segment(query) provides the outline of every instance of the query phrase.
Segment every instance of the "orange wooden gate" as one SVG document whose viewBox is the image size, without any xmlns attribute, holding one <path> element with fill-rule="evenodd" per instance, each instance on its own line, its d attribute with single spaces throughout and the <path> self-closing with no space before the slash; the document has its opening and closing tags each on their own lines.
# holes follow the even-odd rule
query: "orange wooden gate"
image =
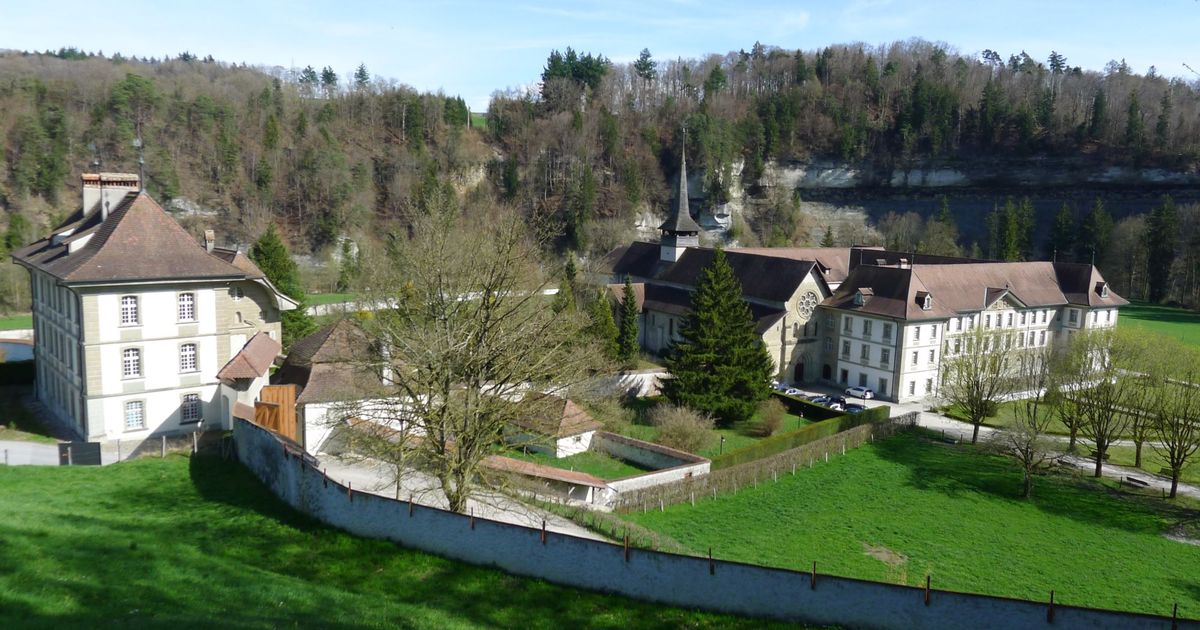
<svg viewBox="0 0 1200 630">
<path fill-rule="evenodd" d="M 255 404 L 255 422 L 265 428 L 298 444 L 302 444 L 302 433 L 298 423 L 296 411 L 296 385 L 292 384 L 264 386 L 259 395 L 259 399 Z"/>
</svg>

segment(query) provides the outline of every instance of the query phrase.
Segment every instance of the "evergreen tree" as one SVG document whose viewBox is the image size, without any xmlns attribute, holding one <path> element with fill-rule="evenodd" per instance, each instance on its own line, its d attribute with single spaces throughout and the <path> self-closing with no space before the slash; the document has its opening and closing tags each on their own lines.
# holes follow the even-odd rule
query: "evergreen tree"
<svg viewBox="0 0 1200 630">
<path fill-rule="evenodd" d="M 591 323 L 588 328 L 588 333 L 598 341 L 606 358 L 613 360 L 618 360 L 620 355 L 618 343 L 619 332 L 613 317 L 613 310 L 607 291 L 602 291 L 599 295 L 594 297 L 588 305 L 588 315 Z"/>
<path fill-rule="evenodd" d="M 1098 260 L 1102 260 L 1103 256 L 1107 249 L 1113 228 L 1113 221 L 1111 216 L 1107 211 L 1101 198 L 1097 197 L 1093 207 L 1082 223 L 1078 240 L 1076 242 L 1076 261 L 1093 263 Z"/>
<path fill-rule="evenodd" d="M 30 228 L 29 221 L 18 211 L 10 215 L 7 229 L 4 235 L 3 246 L 4 251 L 12 251 L 25 245 L 28 239 Z"/>
<path fill-rule="evenodd" d="M 834 230 L 833 230 L 832 226 L 827 226 L 825 233 L 820 243 L 820 247 L 827 248 L 835 246 Z"/>
<path fill-rule="evenodd" d="M 638 340 L 639 334 L 638 320 L 639 312 L 636 295 L 630 277 L 626 276 L 624 284 L 618 335 L 617 339 L 619 359 L 626 368 L 635 367 L 640 349 Z"/>
<path fill-rule="evenodd" d="M 1094 95 L 1089 126 L 1089 136 L 1095 139 L 1101 139 L 1107 122 L 1107 99 L 1103 89 L 1098 89 Z"/>
<path fill-rule="evenodd" d="M 1172 110 L 1172 103 L 1169 90 L 1163 94 L 1160 104 L 1160 112 L 1156 122 L 1155 131 L 1155 146 L 1159 149 L 1165 149 L 1168 145 L 1170 126 L 1170 121 Z"/>
<path fill-rule="evenodd" d="M 329 66 L 325 66 L 321 71 L 320 80 L 322 88 L 327 98 L 332 98 L 337 92 L 338 76 L 334 70 Z"/>
<path fill-rule="evenodd" d="M 925 227 L 925 234 L 920 243 L 920 251 L 929 254 L 947 256 L 959 256 L 962 252 L 958 244 L 959 232 L 947 196 L 943 195 L 938 212 L 927 221 Z"/>
<path fill-rule="evenodd" d="M 369 87 L 370 79 L 370 75 L 365 64 L 360 63 L 353 76 L 355 87 L 360 90 L 364 90 Z"/>
<path fill-rule="evenodd" d="M 1075 243 L 1076 229 L 1074 214 L 1070 206 L 1064 202 L 1053 223 L 1047 245 L 1046 259 L 1070 261 L 1071 253 Z"/>
<path fill-rule="evenodd" d="M 635 72 L 643 81 L 651 81 L 655 79 L 657 75 L 657 62 L 652 60 L 650 51 L 645 47 L 641 52 L 638 59 L 633 64 Z"/>
<path fill-rule="evenodd" d="M 280 291 L 298 302 L 296 309 L 282 312 L 283 344 L 286 349 L 294 341 L 312 332 L 315 325 L 307 314 L 303 290 L 300 284 L 296 265 L 273 223 L 268 229 L 251 247 L 249 257 L 263 272 L 273 285 Z"/>
<path fill-rule="evenodd" d="M 575 297 L 577 288 L 577 272 L 573 254 L 569 255 L 566 263 L 564 266 L 557 292 L 552 303 L 552 309 L 556 312 L 561 312 L 565 311 L 572 312 L 576 309 L 576 301 Z"/>
<path fill-rule="evenodd" d="M 769 393 L 774 366 L 756 330 L 750 310 L 743 298 L 742 289 L 722 250 L 717 249 L 711 264 L 704 270 L 691 301 L 690 312 L 680 330 L 681 339 L 672 344 L 665 364 L 673 377 L 662 382 L 663 392 L 671 402 L 713 415 L 723 427 L 749 419 Z"/>
<path fill-rule="evenodd" d="M 1149 282 L 1148 297 L 1151 302 L 1161 302 L 1167 297 L 1172 268 L 1175 260 L 1179 229 L 1177 213 L 1174 201 L 1170 196 L 1164 196 L 1161 204 L 1152 210 L 1146 224 L 1145 240 L 1148 253 Z"/>
<path fill-rule="evenodd" d="M 1127 122 L 1125 132 L 1125 143 L 1127 147 L 1135 151 L 1140 151 L 1144 142 L 1144 120 L 1143 122 L 1139 98 L 1136 92 L 1131 92 L 1127 113 Z"/>
</svg>

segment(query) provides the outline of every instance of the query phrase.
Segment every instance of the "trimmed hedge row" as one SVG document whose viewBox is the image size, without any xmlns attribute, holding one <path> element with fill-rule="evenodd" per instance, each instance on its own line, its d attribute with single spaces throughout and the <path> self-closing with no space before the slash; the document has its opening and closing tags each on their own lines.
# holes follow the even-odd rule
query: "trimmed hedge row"
<svg viewBox="0 0 1200 630">
<path fill-rule="evenodd" d="M 885 422 L 889 417 L 889 408 L 883 406 L 868 409 L 854 415 L 822 408 L 833 413 L 834 417 L 817 422 L 792 431 L 763 439 L 751 445 L 712 458 L 711 470 L 716 470 L 764 458 L 783 452 L 864 424 Z"/>
<path fill-rule="evenodd" d="M 840 416 L 845 412 L 834 410 L 824 406 L 815 404 L 796 397 L 787 395 L 778 391 L 772 391 L 771 395 L 782 402 L 789 412 L 813 422 L 817 422 Z"/>
</svg>

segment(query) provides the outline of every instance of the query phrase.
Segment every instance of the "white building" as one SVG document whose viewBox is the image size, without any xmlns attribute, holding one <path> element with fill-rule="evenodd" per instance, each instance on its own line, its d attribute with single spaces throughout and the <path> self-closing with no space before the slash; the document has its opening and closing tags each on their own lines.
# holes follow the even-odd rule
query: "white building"
<svg viewBox="0 0 1200 630">
<path fill-rule="evenodd" d="M 122 439 L 136 441 L 158 434 L 188 432 L 227 425 L 235 404 L 262 383 L 266 373 L 260 356 L 278 346 L 263 342 L 247 343 L 259 333 L 276 340 L 280 335 L 280 311 L 293 309 L 297 304 L 273 288 L 260 270 L 240 252 L 215 247 L 212 232 L 207 233 L 202 245 L 139 188 L 137 175 L 105 173 L 83 175 L 83 206 L 47 237 L 13 253 L 13 260 L 30 271 L 35 338 L 36 396 L 53 415 L 87 441 Z M 256 355 L 223 385 L 217 373 L 245 349 Z M 245 369 L 252 365 L 264 370 L 251 376 Z"/>
</svg>

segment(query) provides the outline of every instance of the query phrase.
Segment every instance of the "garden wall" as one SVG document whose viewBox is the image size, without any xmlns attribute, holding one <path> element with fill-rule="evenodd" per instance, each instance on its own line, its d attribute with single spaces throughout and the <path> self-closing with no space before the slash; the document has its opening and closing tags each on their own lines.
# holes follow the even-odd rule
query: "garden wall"
<svg viewBox="0 0 1200 630">
<path fill-rule="evenodd" d="M 1056 628 L 1169 629 L 1171 618 L 1081 608 L 889 584 L 638 549 L 477 518 L 370 494 L 356 493 L 327 478 L 269 432 L 245 420 L 233 420 L 237 458 L 287 504 L 323 522 L 360 536 L 391 540 L 405 546 L 473 564 L 499 568 L 510 573 L 544 579 L 557 584 L 619 594 L 668 605 L 813 623 L 872 628 L 960 627 L 1020 628 L 1045 627 L 1051 619 Z M 1178 627 L 1200 627 L 1192 621 Z"/>
</svg>

